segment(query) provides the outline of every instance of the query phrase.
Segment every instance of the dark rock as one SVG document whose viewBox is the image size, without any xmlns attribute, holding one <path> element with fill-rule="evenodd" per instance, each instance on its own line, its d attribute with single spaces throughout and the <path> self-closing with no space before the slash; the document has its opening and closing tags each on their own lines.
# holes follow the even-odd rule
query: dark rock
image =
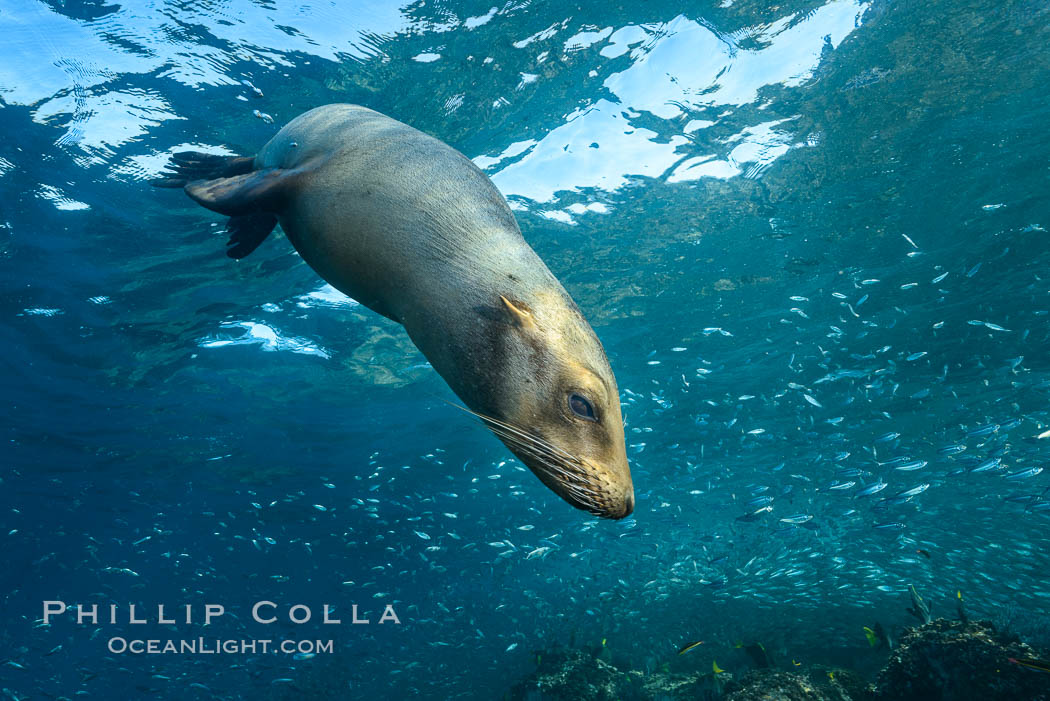
<svg viewBox="0 0 1050 701">
<path fill-rule="evenodd" d="M 810 670 L 809 675 L 813 682 L 815 687 L 829 699 L 855 701 L 875 701 L 874 687 L 869 681 L 859 674 L 851 670 L 839 668 L 823 669 L 817 667 Z"/>
<path fill-rule="evenodd" d="M 635 688 L 630 677 L 612 665 L 588 653 L 577 650 L 551 650 L 543 653 L 541 664 L 533 674 L 513 687 L 508 697 L 513 701 L 558 701 L 567 700 L 590 701 L 632 701 L 643 698 Z"/>
<path fill-rule="evenodd" d="M 556 649 L 543 652 L 537 670 L 512 688 L 508 696 L 509 701 L 718 701 L 723 698 L 723 692 L 732 682 L 732 675 L 728 673 L 716 675 L 709 673 L 677 674 L 666 671 L 645 672 L 621 670 L 590 651 L 567 649 Z"/>
<path fill-rule="evenodd" d="M 901 637 L 899 645 L 878 677 L 876 699 L 883 701 L 1050 701 L 1050 675 L 1022 667 L 1010 662 L 1009 658 L 1040 658 L 1042 654 L 1015 638 L 998 632 L 990 623 L 939 620 L 908 630 Z"/>
<path fill-rule="evenodd" d="M 658 672 L 647 676 L 641 685 L 642 697 L 654 701 L 718 701 L 723 698 L 723 692 L 734 686 L 733 675 L 727 672 L 716 675 L 710 673 L 680 674 Z M 632 675 L 642 673 L 632 672 Z"/>
<path fill-rule="evenodd" d="M 754 670 L 743 677 L 738 688 L 728 693 L 724 701 L 866 701 L 872 698 L 870 685 L 857 675 L 847 670 L 815 668 L 807 673 L 799 673 L 768 669 Z"/>
</svg>

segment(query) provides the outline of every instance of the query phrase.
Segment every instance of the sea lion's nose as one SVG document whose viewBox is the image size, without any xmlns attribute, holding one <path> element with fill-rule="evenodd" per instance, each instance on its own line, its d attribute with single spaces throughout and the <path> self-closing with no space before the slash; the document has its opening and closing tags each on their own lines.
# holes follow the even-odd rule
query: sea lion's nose
<svg viewBox="0 0 1050 701">
<path fill-rule="evenodd" d="M 623 497 L 622 506 L 619 510 L 614 511 L 611 509 L 603 516 L 616 520 L 622 519 L 632 514 L 635 504 L 633 489 L 632 489 Z"/>
<path fill-rule="evenodd" d="M 633 490 L 628 494 L 626 495 L 624 503 L 624 510 L 623 517 L 629 516 L 633 512 L 635 504 L 635 500 Z"/>
</svg>

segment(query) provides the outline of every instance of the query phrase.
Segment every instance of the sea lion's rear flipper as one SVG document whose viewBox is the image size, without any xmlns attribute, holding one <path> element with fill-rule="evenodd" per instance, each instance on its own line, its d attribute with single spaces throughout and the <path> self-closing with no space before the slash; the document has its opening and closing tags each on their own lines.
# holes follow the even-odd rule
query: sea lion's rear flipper
<svg viewBox="0 0 1050 701">
<path fill-rule="evenodd" d="M 220 155 L 193 151 L 184 151 L 172 154 L 171 162 L 159 178 L 152 180 L 151 184 L 156 187 L 173 188 L 183 188 L 187 183 L 196 180 L 223 178 L 252 172 L 255 158 Z"/>
<path fill-rule="evenodd" d="M 249 157 L 236 157 L 188 151 L 173 154 L 171 163 L 159 179 L 152 181 L 153 186 L 181 188 L 196 202 L 209 209 L 231 217 L 226 228 L 229 235 L 227 255 L 236 259 L 243 258 L 255 250 L 274 228 L 278 219 L 276 213 L 282 206 L 289 187 L 300 170 L 286 170 L 275 168 L 254 170 L 254 159 Z"/>
<path fill-rule="evenodd" d="M 295 176 L 295 172 L 277 168 L 268 168 L 234 176 L 214 179 L 192 181 L 186 184 L 184 189 L 190 198 L 206 208 L 233 217 L 238 217 L 263 212 L 276 212 L 280 210 L 291 183 Z"/>
<path fill-rule="evenodd" d="M 276 213 L 282 208 L 290 186 L 295 179 L 296 171 L 271 168 L 219 179 L 192 181 L 185 186 L 185 192 L 195 201 L 207 208 L 231 217 L 227 224 L 227 231 L 230 235 L 227 245 L 227 255 L 236 259 L 244 258 L 257 248 L 273 229 L 278 220 Z"/>
<path fill-rule="evenodd" d="M 272 231 L 278 220 L 277 216 L 269 212 L 258 212 L 251 214 L 231 217 L 227 222 L 226 230 L 230 237 L 227 243 L 227 256 L 236 259 L 241 259 L 253 252 Z"/>
</svg>

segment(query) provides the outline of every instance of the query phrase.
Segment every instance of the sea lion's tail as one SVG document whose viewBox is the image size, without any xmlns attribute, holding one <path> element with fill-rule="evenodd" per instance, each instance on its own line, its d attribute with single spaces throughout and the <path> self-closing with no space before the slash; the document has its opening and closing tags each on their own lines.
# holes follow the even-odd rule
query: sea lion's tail
<svg viewBox="0 0 1050 701">
<path fill-rule="evenodd" d="M 175 152 L 166 171 L 162 172 L 160 177 L 151 181 L 151 186 L 167 188 L 183 188 L 187 183 L 197 180 L 211 180 L 250 173 L 254 167 L 254 158 L 250 157 L 227 156 L 194 151 Z"/>
</svg>

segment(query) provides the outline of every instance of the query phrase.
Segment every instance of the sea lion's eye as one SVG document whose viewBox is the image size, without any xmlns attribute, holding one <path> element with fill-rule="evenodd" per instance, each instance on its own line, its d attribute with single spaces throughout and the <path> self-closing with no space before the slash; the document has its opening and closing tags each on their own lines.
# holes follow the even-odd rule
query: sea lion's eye
<svg viewBox="0 0 1050 701">
<path fill-rule="evenodd" d="M 587 399 L 581 395 L 576 393 L 570 393 L 568 400 L 569 406 L 575 415 L 581 418 L 591 421 L 597 421 L 593 407 Z"/>
</svg>

